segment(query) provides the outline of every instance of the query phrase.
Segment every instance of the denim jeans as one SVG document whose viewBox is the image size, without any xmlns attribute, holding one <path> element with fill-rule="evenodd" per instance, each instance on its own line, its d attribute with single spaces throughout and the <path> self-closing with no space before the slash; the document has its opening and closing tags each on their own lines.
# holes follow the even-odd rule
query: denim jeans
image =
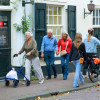
<svg viewBox="0 0 100 100">
<path fill-rule="evenodd" d="M 69 73 L 69 53 L 63 56 L 61 56 L 61 64 L 63 76 L 64 79 L 66 79 Z"/>
<path fill-rule="evenodd" d="M 81 68 L 82 64 L 79 63 L 79 60 L 75 60 L 74 62 L 73 60 L 73 63 L 76 69 L 75 74 L 73 87 L 77 87 L 78 85 L 78 80 L 80 77 L 80 82 L 83 83 L 84 83 L 84 79 L 81 73 Z"/>
<path fill-rule="evenodd" d="M 48 77 L 51 77 L 51 73 L 50 66 L 52 67 L 54 74 L 54 76 L 57 76 L 57 74 L 54 62 L 54 52 L 44 52 L 44 59 L 46 63 L 47 73 L 48 73 Z"/>
</svg>

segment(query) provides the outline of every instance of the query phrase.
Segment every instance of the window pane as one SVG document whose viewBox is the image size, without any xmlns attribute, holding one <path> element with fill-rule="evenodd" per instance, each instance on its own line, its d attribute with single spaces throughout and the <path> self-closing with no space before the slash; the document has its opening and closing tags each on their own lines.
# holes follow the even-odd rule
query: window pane
<svg viewBox="0 0 100 100">
<path fill-rule="evenodd" d="M 0 21 L 7 21 L 7 16 L 0 16 Z"/>
<path fill-rule="evenodd" d="M 58 24 L 62 24 L 61 21 L 61 16 L 58 16 Z"/>
<path fill-rule="evenodd" d="M 46 13 L 48 16 L 48 7 L 47 5 Z"/>
<path fill-rule="evenodd" d="M 61 39 L 61 36 L 56 36 L 58 42 L 59 39 Z"/>
<path fill-rule="evenodd" d="M 61 7 L 58 7 L 58 15 L 61 15 Z"/>
<path fill-rule="evenodd" d="M 99 11 L 99 18 L 100 16 L 100 9 Z"/>
<path fill-rule="evenodd" d="M 54 7 L 53 10 L 53 15 L 57 15 L 57 7 Z"/>
<path fill-rule="evenodd" d="M 99 19 L 99 26 L 100 24 L 100 17 Z"/>
<path fill-rule="evenodd" d="M 98 25 L 98 18 L 96 18 L 96 25 Z"/>
<path fill-rule="evenodd" d="M 47 18 L 46 23 L 49 24 L 48 21 L 48 16 L 47 15 L 46 20 Z"/>
<path fill-rule="evenodd" d="M 49 16 L 49 24 L 53 24 L 53 17 L 51 16 Z"/>
<path fill-rule="evenodd" d="M 10 0 L 0 0 L 0 5 L 6 5 L 4 6 L 9 5 L 10 5 Z"/>
<path fill-rule="evenodd" d="M 57 27 L 57 35 L 61 35 L 61 27 L 59 27 L 61 26 Z"/>
<path fill-rule="evenodd" d="M 53 7 L 49 6 L 49 15 L 52 15 L 52 8 Z"/>
<path fill-rule="evenodd" d="M 57 24 L 57 16 L 54 16 L 54 24 Z"/>
<path fill-rule="evenodd" d="M 96 9 L 96 17 L 98 17 L 98 9 Z"/>
<path fill-rule="evenodd" d="M 53 35 L 56 35 L 56 27 L 53 27 Z"/>
<path fill-rule="evenodd" d="M 95 25 L 95 18 L 93 18 L 93 25 Z"/>
<path fill-rule="evenodd" d="M 95 9 L 93 12 L 93 16 L 95 16 Z"/>
</svg>

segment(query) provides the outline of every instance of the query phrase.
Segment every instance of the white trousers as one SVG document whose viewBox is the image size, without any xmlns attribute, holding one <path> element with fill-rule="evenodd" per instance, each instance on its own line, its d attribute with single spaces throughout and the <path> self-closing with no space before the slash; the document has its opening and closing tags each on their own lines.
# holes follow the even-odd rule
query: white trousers
<svg viewBox="0 0 100 100">
<path fill-rule="evenodd" d="M 30 75 L 31 69 L 31 65 L 33 65 L 33 67 L 35 74 L 38 78 L 39 80 L 44 79 L 43 73 L 40 65 L 39 57 L 35 57 L 37 58 L 31 60 L 27 59 L 26 58 L 25 65 L 25 74 L 26 78 L 30 80 Z"/>
</svg>

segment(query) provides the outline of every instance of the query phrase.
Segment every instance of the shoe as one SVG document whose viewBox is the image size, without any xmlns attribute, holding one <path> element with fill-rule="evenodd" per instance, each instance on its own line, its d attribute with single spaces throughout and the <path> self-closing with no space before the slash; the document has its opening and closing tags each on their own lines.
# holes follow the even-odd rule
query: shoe
<svg viewBox="0 0 100 100">
<path fill-rule="evenodd" d="M 67 78 L 63 78 L 63 80 L 67 80 Z"/>
<path fill-rule="evenodd" d="M 57 76 L 54 76 L 54 78 L 57 78 Z"/>
<path fill-rule="evenodd" d="M 80 86 L 74 86 L 74 88 L 78 88 Z"/>
<path fill-rule="evenodd" d="M 38 83 L 43 84 L 44 83 L 44 79 L 40 79 L 42 80 Z"/>
<path fill-rule="evenodd" d="M 47 77 L 47 80 L 51 79 L 51 77 Z"/>
</svg>

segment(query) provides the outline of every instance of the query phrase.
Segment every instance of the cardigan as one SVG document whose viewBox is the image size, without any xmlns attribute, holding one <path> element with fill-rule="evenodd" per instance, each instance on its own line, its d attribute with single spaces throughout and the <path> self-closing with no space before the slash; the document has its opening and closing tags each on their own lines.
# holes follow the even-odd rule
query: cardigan
<svg viewBox="0 0 100 100">
<path fill-rule="evenodd" d="M 86 62 L 86 52 L 84 43 L 81 44 L 78 50 L 77 49 L 74 45 L 74 43 L 72 43 L 71 52 L 70 51 L 69 61 L 72 61 L 80 59 L 80 57 L 83 57 Z"/>
</svg>

